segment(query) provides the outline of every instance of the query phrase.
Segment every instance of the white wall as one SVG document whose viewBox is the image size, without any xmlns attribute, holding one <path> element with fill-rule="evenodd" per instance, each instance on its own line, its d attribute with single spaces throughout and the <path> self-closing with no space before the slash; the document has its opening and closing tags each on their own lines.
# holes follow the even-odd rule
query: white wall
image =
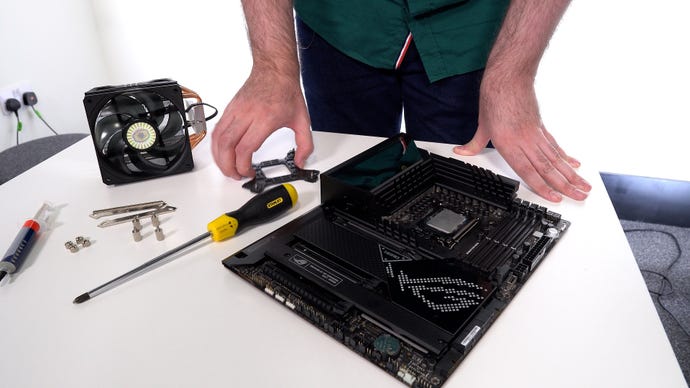
<svg viewBox="0 0 690 388">
<path fill-rule="evenodd" d="M 637 0 L 580 1 L 573 2 L 560 25 L 542 62 L 537 81 L 537 89 L 545 125 L 554 133 L 565 150 L 601 171 L 684 180 L 690 180 L 690 162 L 688 142 L 690 131 L 690 121 L 687 116 L 690 109 L 690 22 L 690 3 L 682 0 L 663 0 L 652 2 Z"/>
<path fill-rule="evenodd" d="M 251 56 L 246 37 L 244 18 L 239 1 L 198 0 L 193 2 L 180 0 L 92 0 L 94 7 L 100 39 L 103 44 L 107 67 L 114 83 L 119 84 L 145 81 L 164 77 L 171 78 L 200 94 L 203 100 L 217 107 L 221 112 L 247 76 L 251 65 Z"/>
<path fill-rule="evenodd" d="M 690 60 L 688 49 L 690 3 L 680 0 L 662 0 L 652 3 L 640 0 L 581 1 L 574 1 L 556 33 L 542 63 L 537 80 L 537 90 L 545 123 L 567 152 L 602 171 L 690 180 L 686 141 L 690 123 L 686 116 L 690 102 Z M 95 22 L 85 0 L 53 2 L 42 0 L 25 3 L 10 2 L 0 15 L 0 32 L 18 29 L 19 17 L 40 8 L 44 14 L 41 26 L 20 44 L 11 44 L 0 61 L 0 86 L 15 80 L 29 79 L 36 86 L 41 102 L 38 107 L 56 127 L 87 130 L 81 101 L 84 91 L 98 84 L 126 83 L 169 77 L 200 93 L 205 100 L 222 110 L 248 74 L 251 62 L 240 1 L 91 0 Z M 10 118 L 1 116 L 2 144 L 13 144 L 13 136 L 8 135 L 14 124 Z M 26 129 L 47 136 L 47 129 L 28 124 Z M 5 58 L 10 51 L 20 60 L 10 63 Z M 37 47 L 45 47 L 45 53 L 40 55 L 32 50 Z"/>
<path fill-rule="evenodd" d="M 690 12 L 690 3 L 679 0 L 662 0 L 652 3 L 640 0 L 580 1 L 573 2 L 560 25 L 542 62 L 537 81 L 537 90 L 545 123 L 567 152 L 602 171 L 690 180 L 684 139 L 690 128 L 690 121 L 685 118 L 689 106 L 690 68 L 686 37 L 690 37 L 690 25 L 686 19 Z M 198 91 L 205 99 L 222 109 L 242 83 L 251 63 L 239 1 L 223 3 L 207 0 L 191 3 L 179 1 L 94 0 L 98 24 L 111 72 L 120 83 L 169 76 Z M 158 39 L 153 36 L 164 34 L 177 34 L 177 39 Z M 131 10 L 138 6 L 139 18 L 131 19 Z M 173 21 L 179 22 L 178 32 L 172 27 Z M 188 32 L 182 32 L 183 25 L 189 25 Z"/>
<path fill-rule="evenodd" d="M 97 39 L 91 4 L 83 0 L 34 0 L 16 1 L 2 0 L 0 11 L 0 39 L 2 48 L 0 52 L 0 88 L 20 82 L 28 81 L 38 96 L 37 108 L 52 127 L 60 133 L 88 132 L 82 100 L 84 92 L 92 87 L 109 82 L 103 61 L 100 45 Z M 19 113 L 24 125 L 20 138 L 21 142 L 53 134 L 30 110 L 23 108 Z M 14 116 L 0 115 L 0 150 L 16 144 L 16 122 Z"/>
</svg>

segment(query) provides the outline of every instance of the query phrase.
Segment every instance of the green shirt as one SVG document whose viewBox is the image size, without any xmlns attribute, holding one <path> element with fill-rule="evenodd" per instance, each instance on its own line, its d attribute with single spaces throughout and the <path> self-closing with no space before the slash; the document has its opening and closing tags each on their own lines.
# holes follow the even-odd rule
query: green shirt
<svg viewBox="0 0 690 388">
<path fill-rule="evenodd" d="M 420 55 L 429 80 L 433 82 L 447 77 L 484 68 L 487 58 L 508 6 L 510 0 L 295 0 L 294 5 L 296 12 L 306 24 L 333 46 L 350 57 L 377 68 L 394 69 L 404 50 L 407 37 L 411 34 Z"/>
</svg>

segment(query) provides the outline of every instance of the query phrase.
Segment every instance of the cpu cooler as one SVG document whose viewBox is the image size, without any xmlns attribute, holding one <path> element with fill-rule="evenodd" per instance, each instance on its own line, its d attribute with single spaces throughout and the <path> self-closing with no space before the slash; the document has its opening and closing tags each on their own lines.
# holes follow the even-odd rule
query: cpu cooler
<svg viewBox="0 0 690 388">
<path fill-rule="evenodd" d="M 203 104 L 198 94 L 169 79 L 160 79 L 142 83 L 114 86 L 105 86 L 94 88 L 85 93 L 84 104 L 103 182 L 107 184 L 117 184 L 128 183 L 190 171 L 194 166 L 191 150 L 206 134 L 205 118 L 203 112 Z M 186 99 L 195 99 L 196 102 L 184 108 Z"/>
</svg>

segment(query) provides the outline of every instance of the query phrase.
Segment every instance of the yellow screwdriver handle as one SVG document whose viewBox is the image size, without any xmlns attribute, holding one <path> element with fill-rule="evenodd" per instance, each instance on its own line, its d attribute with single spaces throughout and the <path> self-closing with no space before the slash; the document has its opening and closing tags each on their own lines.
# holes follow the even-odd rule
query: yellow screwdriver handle
<svg viewBox="0 0 690 388">
<path fill-rule="evenodd" d="M 257 195 L 250 200 L 240 208 L 232 212 L 226 213 L 211 221 L 207 226 L 213 240 L 217 242 L 233 237 L 240 229 L 266 221 L 270 220 L 294 206 L 298 199 L 298 194 L 294 187 L 290 184 L 284 183 L 265 192 Z"/>
</svg>

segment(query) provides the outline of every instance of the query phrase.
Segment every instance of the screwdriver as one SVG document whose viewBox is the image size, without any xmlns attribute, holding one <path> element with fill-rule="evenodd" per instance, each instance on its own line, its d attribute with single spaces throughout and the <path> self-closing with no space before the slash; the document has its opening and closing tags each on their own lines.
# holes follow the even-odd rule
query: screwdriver
<svg viewBox="0 0 690 388">
<path fill-rule="evenodd" d="M 52 209 L 51 204 L 44 203 L 33 218 L 26 221 L 12 243 L 0 262 L 0 282 L 7 274 L 11 274 L 19 270 L 33 245 L 42 224 L 45 227 L 49 220 Z"/>
<path fill-rule="evenodd" d="M 78 304 L 82 303 L 129 280 L 164 259 L 176 253 L 209 237 L 217 243 L 232 237 L 237 233 L 247 227 L 267 221 L 286 211 L 296 204 L 298 197 L 296 190 L 291 184 L 284 183 L 252 198 L 239 209 L 219 216 L 207 225 L 207 232 L 150 260 L 128 272 L 102 285 L 75 298 L 73 303 Z"/>
</svg>

